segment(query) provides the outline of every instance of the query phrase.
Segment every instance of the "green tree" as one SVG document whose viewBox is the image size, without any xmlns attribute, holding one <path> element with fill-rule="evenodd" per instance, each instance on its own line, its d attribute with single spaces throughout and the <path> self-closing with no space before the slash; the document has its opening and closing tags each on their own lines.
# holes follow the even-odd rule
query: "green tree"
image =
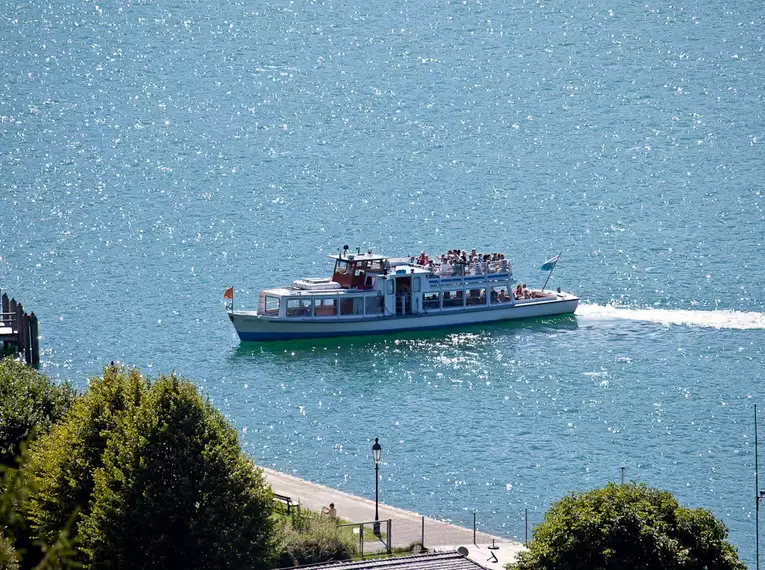
<svg viewBox="0 0 765 570">
<path fill-rule="evenodd" d="M 59 428 L 55 428 L 33 451 L 34 472 L 37 484 L 30 498 L 30 516 L 43 539 L 61 525 L 64 514 L 78 509 L 80 515 L 72 530 L 83 566 L 95 568 L 265 568 L 273 557 L 272 495 L 261 474 L 241 452 L 235 431 L 217 410 L 201 397 L 192 383 L 165 375 L 150 384 L 135 371 L 126 374 L 122 369 L 106 368 L 103 379 L 95 379 Z"/>
<path fill-rule="evenodd" d="M 29 477 L 29 498 L 24 504 L 24 513 L 34 538 L 46 544 L 55 544 L 62 530 L 70 523 L 70 535 L 76 542 L 81 517 L 90 513 L 95 471 L 102 466 L 102 458 L 108 441 L 123 419 L 134 415 L 148 386 L 147 381 L 135 370 L 126 372 L 120 367 L 105 367 L 103 377 L 90 379 L 87 391 L 75 401 L 66 416 L 45 435 L 32 444 L 26 471 Z M 88 561 L 81 553 L 78 562 Z M 72 521 L 73 514 L 79 515 Z"/>
<path fill-rule="evenodd" d="M 11 540 L 6 537 L 0 529 L 0 570 L 16 570 L 19 568 L 18 557 Z"/>
<path fill-rule="evenodd" d="M 507 566 L 513 570 L 647 570 L 659 568 L 666 570 L 745 570 L 746 566 L 739 560 L 735 548 L 727 542 L 727 528 L 706 509 L 681 507 L 670 492 L 653 489 L 641 484 L 618 485 L 611 483 L 604 488 L 582 493 L 573 493 L 554 504 L 546 514 L 543 523 L 535 529 L 528 551 L 520 554 L 517 563 Z"/>
<path fill-rule="evenodd" d="M 69 384 L 55 385 L 46 377 L 34 369 L 10 358 L 0 359 L 0 465 L 15 467 L 23 444 L 35 433 L 45 433 L 64 415 L 74 399 L 76 393 Z"/>
</svg>

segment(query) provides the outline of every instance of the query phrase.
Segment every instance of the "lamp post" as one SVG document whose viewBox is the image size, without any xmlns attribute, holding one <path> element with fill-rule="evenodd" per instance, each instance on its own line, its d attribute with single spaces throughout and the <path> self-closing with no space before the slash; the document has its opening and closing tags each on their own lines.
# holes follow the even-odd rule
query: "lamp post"
<svg viewBox="0 0 765 570">
<path fill-rule="evenodd" d="M 757 414 L 757 405 L 754 403 L 754 418 L 755 452 L 755 488 L 756 510 L 755 528 L 756 536 L 756 569 L 759 570 L 759 508 L 761 499 L 765 496 L 765 493 L 759 489 L 758 473 L 758 437 Z"/>
<path fill-rule="evenodd" d="M 375 442 L 372 447 L 372 453 L 375 466 L 375 520 L 373 528 L 373 531 L 376 536 L 380 536 L 380 527 L 378 507 L 379 497 L 379 466 L 382 448 L 377 438 L 375 438 Z"/>
</svg>

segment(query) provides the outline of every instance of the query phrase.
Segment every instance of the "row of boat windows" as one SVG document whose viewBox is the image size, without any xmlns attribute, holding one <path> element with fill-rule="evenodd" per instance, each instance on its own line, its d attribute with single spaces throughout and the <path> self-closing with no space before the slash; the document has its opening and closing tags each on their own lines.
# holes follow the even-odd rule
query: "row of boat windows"
<svg viewBox="0 0 765 570">
<path fill-rule="evenodd" d="M 286 298 L 286 317 L 319 317 L 345 315 L 378 315 L 384 313 L 384 297 L 368 295 L 366 296 L 352 296 L 317 298 Z M 432 292 L 424 293 L 422 297 L 422 309 L 427 310 L 434 310 L 468 306 L 477 306 L 489 304 L 493 305 L 511 302 L 512 297 L 505 286 L 490 288 L 488 300 L 486 288 L 464 289 L 457 289 L 440 292 Z M 265 295 L 265 315 L 279 316 L 280 297 Z"/>
<path fill-rule="evenodd" d="M 440 292 L 431 292 L 423 294 L 423 309 L 429 310 L 479 305 L 487 305 L 487 291 L 484 287 L 475 289 L 459 289 Z M 488 303 L 493 305 L 498 304 L 508 303 L 512 301 L 512 296 L 510 295 L 506 286 L 500 286 L 498 287 L 492 287 L 489 292 Z"/>
<path fill-rule="evenodd" d="M 341 298 L 334 297 L 324 298 L 299 299 L 289 298 L 285 299 L 286 303 L 286 316 L 291 317 L 306 317 L 314 316 L 318 317 L 344 315 L 373 315 L 382 314 L 384 310 L 384 300 L 382 296 L 345 296 Z M 280 297 L 266 295 L 265 300 L 265 314 L 275 316 L 279 314 Z"/>
</svg>

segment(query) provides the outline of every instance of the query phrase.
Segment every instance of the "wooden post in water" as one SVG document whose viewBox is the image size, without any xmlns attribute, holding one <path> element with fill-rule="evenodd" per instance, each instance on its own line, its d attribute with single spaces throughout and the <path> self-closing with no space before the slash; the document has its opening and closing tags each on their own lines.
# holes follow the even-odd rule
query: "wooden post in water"
<svg viewBox="0 0 765 570">
<path fill-rule="evenodd" d="M 12 322 L 16 315 L 16 310 L 17 304 L 14 298 L 9 301 L 8 314 L 9 312 L 8 319 L 9 325 L 13 330 L 14 326 Z"/>
<path fill-rule="evenodd" d="M 29 316 L 30 326 L 30 335 L 32 354 L 32 365 L 37 368 L 40 362 L 39 347 L 39 339 L 38 320 L 34 312 Z"/>
<path fill-rule="evenodd" d="M 21 311 L 21 323 L 19 329 L 19 337 L 23 344 L 23 352 L 25 361 L 27 365 L 31 365 L 32 361 L 31 353 L 30 330 L 29 316 L 25 312 Z"/>
<path fill-rule="evenodd" d="M 19 354 L 23 354 L 24 348 L 24 336 L 22 333 L 22 324 L 23 307 L 21 303 L 16 303 L 15 320 L 15 329 L 17 340 L 17 351 Z M 12 299 L 12 303 L 16 300 Z"/>
</svg>

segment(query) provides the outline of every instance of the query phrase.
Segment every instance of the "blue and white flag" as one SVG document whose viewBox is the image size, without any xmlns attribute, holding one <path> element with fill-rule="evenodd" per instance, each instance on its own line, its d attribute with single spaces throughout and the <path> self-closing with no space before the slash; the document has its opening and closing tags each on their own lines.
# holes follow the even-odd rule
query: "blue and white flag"
<svg viewBox="0 0 765 570">
<path fill-rule="evenodd" d="M 556 256 L 548 260 L 541 266 L 541 270 L 545 271 L 549 271 L 553 269 L 559 258 L 559 255 L 556 255 Z"/>
</svg>

